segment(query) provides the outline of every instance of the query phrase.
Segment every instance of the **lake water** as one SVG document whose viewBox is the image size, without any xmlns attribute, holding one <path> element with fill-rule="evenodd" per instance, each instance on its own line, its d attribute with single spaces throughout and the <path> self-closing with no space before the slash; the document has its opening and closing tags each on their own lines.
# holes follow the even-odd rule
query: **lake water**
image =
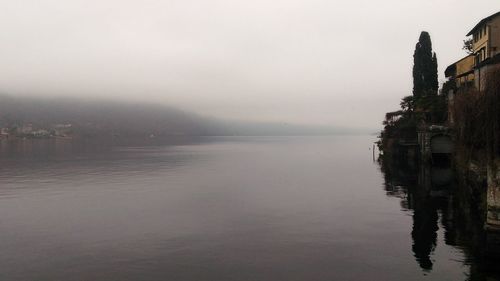
<svg viewBox="0 0 500 281">
<path fill-rule="evenodd" d="M 437 192 L 426 201 L 420 200 L 418 188 L 395 183 L 395 178 L 374 161 L 371 150 L 374 136 L 344 136 L 340 137 L 234 137 L 198 139 L 187 143 L 146 145 L 91 147 L 66 143 L 27 141 L 14 144 L 2 144 L 0 166 L 0 280 L 174 280 L 178 281 L 273 280 L 387 280 L 500 280 L 497 266 L 477 257 L 466 225 L 457 218 L 449 191 Z"/>
</svg>

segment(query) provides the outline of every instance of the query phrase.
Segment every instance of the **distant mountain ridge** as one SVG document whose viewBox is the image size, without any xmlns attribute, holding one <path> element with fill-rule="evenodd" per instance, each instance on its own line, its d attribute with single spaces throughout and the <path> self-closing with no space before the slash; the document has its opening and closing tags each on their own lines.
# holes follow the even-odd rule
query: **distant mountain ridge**
<svg viewBox="0 0 500 281">
<path fill-rule="evenodd" d="M 212 122 L 195 114 L 185 112 L 168 106 L 148 104 L 136 104 L 129 102 L 105 101 L 90 101 L 79 99 L 55 98 L 14 97 L 5 95 L 0 97 L 0 127 L 11 126 L 18 126 L 29 123 L 35 127 L 46 128 L 56 124 L 72 124 L 77 135 L 199 135 L 210 135 L 221 129 Z"/>
<path fill-rule="evenodd" d="M 0 95 L 0 128 L 19 126 L 29 124 L 36 128 L 49 128 L 57 124 L 71 124 L 75 135 L 90 136 L 98 135 L 129 136 L 171 136 L 175 135 L 198 136 L 238 136 L 309 135 L 349 134 L 366 134 L 372 131 L 364 129 L 355 129 L 324 126 L 311 126 L 282 123 L 251 122 L 220 120 L 212 118 L 207 118 L 169 106 L 152 104 L 114 101 L 101 101 L 70 98 L 54 98 L 16 97 L 5 95 Z"/>
</svg>

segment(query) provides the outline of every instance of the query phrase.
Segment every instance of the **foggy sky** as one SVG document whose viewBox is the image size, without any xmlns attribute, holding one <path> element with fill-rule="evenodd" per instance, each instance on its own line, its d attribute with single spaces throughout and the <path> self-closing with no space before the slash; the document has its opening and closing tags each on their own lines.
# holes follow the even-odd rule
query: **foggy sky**
<svg viewBox="0 0 500 281">
<path fill-rule="evenodd" d="M 421 29 L 430 32 L 434 48 L 438 56 L 440 82 L 444 81 L 444 68 L 466 54 L 461 48 L 466 33 L 481 19 L 500 10 L 499 0 L 359 0 L 343 1 L 321 0 L 165 0 L 161 1 L 91 0 L 1 0 L 0 19 L 0 92 L 13 95 L 64 96 L 123 99 L 167 104 L 208 116 L 233 119 L 378 128 L 386 111 L 397 109 L 401 97 L 411 94 L 412 84 L 411 70 L 413 51 Z"/>
</svg>

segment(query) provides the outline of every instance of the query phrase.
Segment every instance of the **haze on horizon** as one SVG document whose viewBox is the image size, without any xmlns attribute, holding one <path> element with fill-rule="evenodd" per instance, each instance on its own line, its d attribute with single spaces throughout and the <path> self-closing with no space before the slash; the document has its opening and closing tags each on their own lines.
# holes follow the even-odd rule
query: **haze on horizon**
<svg viewBox="0 0 500 281">
<path fill-rule="evenodd" d="M 466 33 L 481 19 L 499 10 L 498 0 L 467 1 L 463 0 L 382 0 L 378 1 L 362 0 L 347 1 L 303 0 L 252 1 L 230 0 L 198 1 L 191 0 L 139 1 L 102 0 L 98 1 L 27 0 L 23 1 L 3 1 L 0 13 L 0 62 L 0 92 L 5 94 L 55 97 L 102 98 L 165 104 L 207 116 L 228 119 L 373 128 L 379 128 L 385 112 L 397 109 L 401 97 L 411 94 L 412 84 L 411 72 L 413 51 L 420 31 L 429 31 L 438 57 L 440 81 L 444 81 L 444 68 L 465 55 L 461 48 Z"/>
</svg>

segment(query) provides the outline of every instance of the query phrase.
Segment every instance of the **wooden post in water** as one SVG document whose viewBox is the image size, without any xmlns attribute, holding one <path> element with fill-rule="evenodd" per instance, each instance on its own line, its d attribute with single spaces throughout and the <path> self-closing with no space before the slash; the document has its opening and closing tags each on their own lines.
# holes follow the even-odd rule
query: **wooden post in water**
<svg viewBox="0 0 500 281">
<path fill-rule="evenodd" d="M 375 144 L 373 144 L 372 149 L 372 154 L 373 162 L 375 162 Z"/>
</svg>

